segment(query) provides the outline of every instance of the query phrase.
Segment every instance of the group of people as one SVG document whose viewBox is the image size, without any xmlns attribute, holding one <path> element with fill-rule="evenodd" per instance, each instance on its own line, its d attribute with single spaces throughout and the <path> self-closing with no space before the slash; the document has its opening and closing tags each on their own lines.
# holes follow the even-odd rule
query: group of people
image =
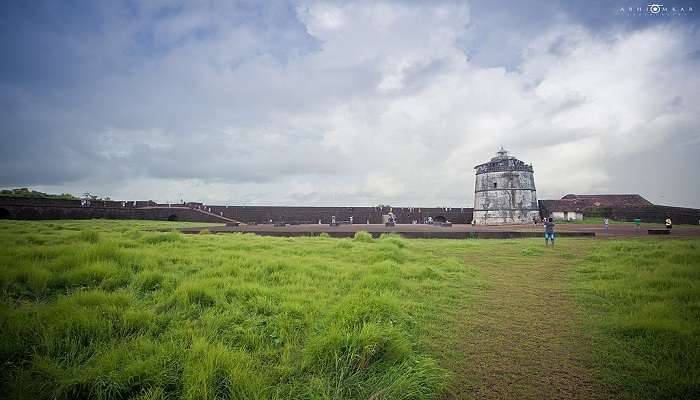
<svg viewBox="0 0 700 400">
<path fill-rule="evenodd" d="M 206 206 L 203 204 L 190 204 L 189 207 L 193 209 L 202 211 L 206 212 L 211 213 L 211 208 Z"/>
<path fill-rule="evenodd" d="M 554 236 L 555 238 L 554 229 L 556 224 L 553 222 L 553 218 L 550 217 L 545 219 L 543 224 L 545 231 L 544 233 L 546 246 L 554 246 Z M 667 217 L 664 222 L 666 229 L 670 231 L 672 228 L 672 221 L 670 217 Z M 604 229 L 607 234 L 609 230 L 609 218 L 605 217 L 603 220 Z M 634 222 L 637 228 L 640 228 L 641 220 L 640 218 L 635 218 Z M 537 226 L 538 223 L 536 219 L 532 219 Z"/>
<path fill-rule="evenodd" d="M 337 225 L 337 223 L 338 223 L 335 215 L 332 215 L 331 218 L 331 225 Z M 349 218 L 348 222 L 351 226 L 354 222 L 354 220 L 353 216 L 349 216 Z M 321 220 L 319 219 L 318 223 L 321 224 Z M 368 223 L 369 225 L 369 220 Z"/>
</svg>

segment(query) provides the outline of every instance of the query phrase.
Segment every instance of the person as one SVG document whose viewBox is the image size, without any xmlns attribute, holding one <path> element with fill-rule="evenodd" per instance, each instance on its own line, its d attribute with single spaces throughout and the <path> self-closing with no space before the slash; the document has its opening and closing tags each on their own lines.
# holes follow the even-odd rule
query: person
<svg viewBox="0 0 700 400">
<path fill-rule="evenodd" d="M 554 223 L 552 218 L 551 217 L 544 223 L 545 231 L 545 242 L 546 246 L 550 245 L 554 246 L 554 236 L 555 238 L 554 231 L 555 223 Z"/>
<path fill-rule="evenodd" d="M 669 216 L 665 221 L 665 225 L 667 230 L 671 230 L 672 228 L 672 222 Z"/>
<path fill-rule="evenodd" d="M 634 219 L 634 222 L 637 229 L 640 229 L 641 221 L 642 220 L 638 217 Z"/>
<path fill-rule="evenodd" d="M 606 217 L 604 219 L 604 228 L 606 233 L 608 233 L 609 227 L 609 219 L 610 218 Z"/>
<path fill-rule="evenodd" d="M 349 218 L 349 222 L 352 226 L 353 222 L 353 216 L 350 216 Z"/>
</svg>

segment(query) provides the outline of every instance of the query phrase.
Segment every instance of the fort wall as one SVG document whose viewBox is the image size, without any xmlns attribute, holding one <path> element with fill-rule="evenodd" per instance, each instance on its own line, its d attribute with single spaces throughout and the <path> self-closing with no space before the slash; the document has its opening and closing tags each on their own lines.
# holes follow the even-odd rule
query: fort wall
<svg viewBox="0 0 700 400">
<path fill-rule="evenodd" d="M 601 216 L 605 216 L 616 220 L 629 221 L 639 218 L 642 222 L 651 223 L 663 223 L 669 216 L 674 224 L 686 224 L 697 225 L 700 221 L 700 209 L 687 208 L 658 205 L 638 207 L 611 207 L 598 210 L 588 209 L 584 210 L 584 217 Z"/>
<path fill-rule="evenodd" d="M 409 224 L 415 221 L 422 222 L 425 218 L 430 217 L 434 220 L 445 221 L 462 224 L 471 222 L 473 209 L 469 208 L 428 208 L 388 207 L 296 207 L 274 206 L 206 206 L 212 213 L 247 223 L 264 223 L 275 222 L 298 224 L 319 223 L 326 224 L 330 223 L 334 215 L 337 221 L 349 221 L 351 216 L 354 223 L 365 224 L 363 223 L 379 224 L 384 222 L 384 216 L 388 215 L 390 211 L 394 213 L 397 223 L 404 224 Z"/>
<path fill-rule="evenodd" d="M 121 206 L 122 202 L 111 202 L 114 204 L 105 204 L 94 202 L 89 207 L 81 206 L 80 200 L 38 199 L 0 197 L 0 219 L 39 220 L 80 219 L 132 219 L 147 220 L 204 222 L 223 223 L 222 219 L 184 207 L 165 207 L 141 208 L 130 206 Z M 143 204 L 152 204 L 147 202 L 139 202 Z"/>
<path fill-rule="evenodd" d="M 383 217 L 391 211 L 395 214 L 398 223 L 407 224 L 429 217 L 438 221 L 448 221 L 458 224 L 470 223 L 472 218 L 472 208 L 348 207 L 295 207 L 273 206 L 200 206 L 207 211 L 211 210 L 211 215 L 180 205 L 157 204 L 151 201 L 101 201 L 91 201 L 90 206 L 81 206 L 81 200 L 46 199 L 7 197 L 0 196 L 0 218 L 35 220 L 48 219 L 91 219 L 96 218 L 121 219 L 170 220 L 201 222 L 213 222 L 226 223 L 219 216 L 247 223 L 286 223 L 330 223 L 333 216 L 339 221 L 349 221 L 352 215 L 354 223 L 364 223 L 368 221 L 373 224 L 384 223 Z M 200 203 L 191 203 L 195 207 Z"/>
<path fill-rule="evenodd" d="M 92 201 L 89 207 L 82 206 L 79 200 L 22 198 L 0 196 L 0 219 L 42 220 L 69 219 L 117 219 L 170 220 L 200 222 L 227 223 L 226 218 L 243 222 L 260 224 L 272 222 L 293 224 L 316 223 L 329 224 L 333 215 L 338 222 L 349 221 L 351 215 L 354 223 L 363 224 L 368 221 L 372 224 L 384 223 L 384 218 L 391 210 L 399 224 L 411 224 L 414 220 L 421 222 L 429 216 L 436 221 L 449 221 L 456 224 L 468 224 L 472 222 L 474 210 L 470 208 L 458 208 L 360 207 L 301 207 L 267 206 L 204 206 L 207 210 L 211 207 L 211 214 L 180 205 L 170 206 L 157 204 L 151 201 L 106 201 Z M 584 217 L 598 217 L 605 216 L 618 220 L 633 221 L 636 217 L 647 223 L 661 223 L 669 216 L 675 224 L 698 224 L 700 220 L 700 209 L 687 208 L 658 205 L 644 206 L 590 207 L 583 210 Z M 549 212 L 540 201 L 542 216 L 549 216 Z"/>
</svg>

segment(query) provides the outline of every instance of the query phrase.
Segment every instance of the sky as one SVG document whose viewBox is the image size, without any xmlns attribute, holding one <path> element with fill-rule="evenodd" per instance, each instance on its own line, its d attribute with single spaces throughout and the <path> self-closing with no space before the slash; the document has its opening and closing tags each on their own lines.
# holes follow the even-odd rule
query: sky
<svg viewBox="0 0 700 400">
<path fill-rule="evenodd" d="M 53 193 L 90 193 L 115 199 L 150 199 L 162 202 L 193 201 L 225 205 L 371 206 L 375 205 L 472 207 L 476 165 L 488 161 L 501 146 L 534 167 L 538 199 L 555 199 L 567 194 L 638 193 L 657 204 L 700 208 L 700 5 L 693 1 L 664 1 L 660 13 L 649 12 L 647 1 L 220 1 L 0 1 L 0 188 L 26 187 Z"/>
</svg>

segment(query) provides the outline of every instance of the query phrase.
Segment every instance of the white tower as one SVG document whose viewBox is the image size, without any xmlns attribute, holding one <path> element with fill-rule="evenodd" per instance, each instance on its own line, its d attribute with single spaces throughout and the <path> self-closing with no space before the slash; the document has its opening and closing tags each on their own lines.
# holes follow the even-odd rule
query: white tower
<svg viewBox="0 0 700 400">
<path fill-rule="evenodd" d="M 532 223 L 533 218 L 539 217 L 539 211 L 534 180 L 534 174 L 532 166 L 528 165 L 512 156 L 508 156 L 508 152 L 501 147 L 496 156 L 488 162 L 475 167 L 476 175 L 473 218 L 476 224 L 519 224 Z"/>
</svg>

